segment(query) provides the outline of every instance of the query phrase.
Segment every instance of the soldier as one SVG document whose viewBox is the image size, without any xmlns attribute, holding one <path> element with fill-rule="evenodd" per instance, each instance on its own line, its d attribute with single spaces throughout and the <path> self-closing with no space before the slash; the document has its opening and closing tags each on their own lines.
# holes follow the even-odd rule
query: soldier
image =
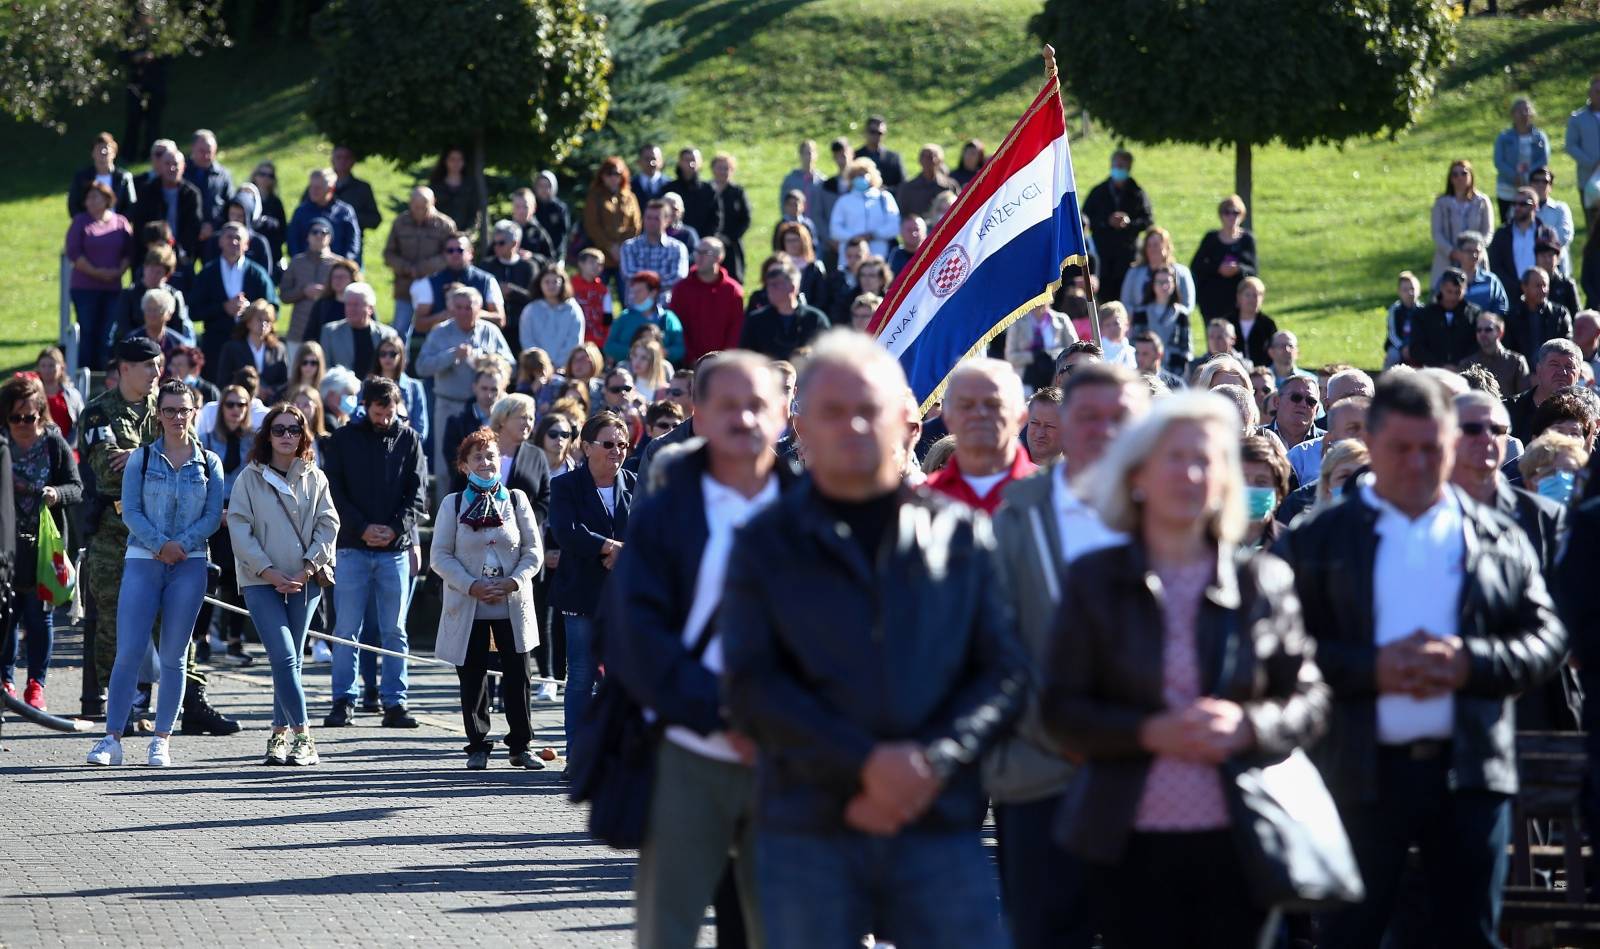
<svg viewBox="0 0 1600 949">
<path fill-rule="evenodd" d="M 123 469 L 133 450 L 156 439 L 159 430 L 152 397 L 161 371 L 161 350 L 152 340 L 134 337 L 117 345 L 118 383 L 90 402 L 79 421 L 80 450 L 94 476 L 94 495 L 99 521 L 93 525 L 85 559 L 85 576 L 89 594 L 96 606 L 95 671 L 101 690 L 107 687 L 116 653 L 116 615 L 129 534 L 119 512 Z M 227 735 L 238 731 L 240 726 L 210 707 L 205 698 L 206 677 L 195 668 L 192 647 L 186 659 L 186 680 L 181 731 L 185 734 Z"/>
</svg>

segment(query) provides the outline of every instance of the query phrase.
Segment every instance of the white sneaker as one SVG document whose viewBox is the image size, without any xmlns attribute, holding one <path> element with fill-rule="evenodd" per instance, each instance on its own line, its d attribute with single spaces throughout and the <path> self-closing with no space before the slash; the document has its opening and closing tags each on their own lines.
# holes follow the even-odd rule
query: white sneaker
<svg viewBox="0 0 1600 949">
<path fill-rule="evenodd" d="M 87 759 L 88 764 L 103 766 L 120 766 L 123 762 L 123 749 L 120 741 L 116 736 L 106 735 L 98 741 L 88 754 Z"/>
<path fill-rule="evenodd" d="M 151 739 L 148 751 L 147 764 L 151 767 L 165 767 L 171 765 L 169 738 L 157 736 Z"/>
<path fill-rule="evenodd" d="M 331 651 L 324 641 L 319 639 L 314 641 L 311 661 L 315 663 L 320 663 L 331 662 L 333 657 Z"/>
<path fill-rule="evenodd" d="M 535 696 L 535 701 L 546 702 L 553 702 L 557 700 L 557 695 L 555 682 L 541 682 L 538 687 Z"/>
</svg>

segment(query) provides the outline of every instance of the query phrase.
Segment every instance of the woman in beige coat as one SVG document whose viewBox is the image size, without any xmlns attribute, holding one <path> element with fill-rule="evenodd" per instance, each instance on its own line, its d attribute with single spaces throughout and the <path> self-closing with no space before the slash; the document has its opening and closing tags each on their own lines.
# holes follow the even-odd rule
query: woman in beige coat
<svg viewBox="0 0 1600 949">
<path fill-rule="evenodd" d="M 501 456 L 494 433 L 481 428 L 465 437 L 457 453 L 457 466 L 469 477 L 466 490 L 444 497 L 437 515 L 431 553 L 432 568 L 444 581 L 444 597 L 434 654 L 458 667 L 464 725 L 469 739 L 467 769 L 486 769 L 492 744 L 487 737 L 490 725 L 489 655 L 494 649 L 500 658 L 504 707 L 508 726 L 506 740 L 512 767 L 542 769 L 544 764 L 529 748 L 532 736 L 529 706 L 529 652 L 539 641 L 533 582 L 543 563 L 542 542 L 527 495 L 504 487 L 510 460 Z"/>
<path fill-rule="evenodd" d="M 240 472 L 232 490 L 226 516 L 240 590 L 270 662 L 274 692 L 273 726 L 264 765 L 315 765 L 319 759 L 308 728 L 301 669 L 304 642 L 321 595 L 318 576 L 332 577 L 339 520 L 324 473 L 314 463 L 312 434 L 303 413 L 291 404 L 279 404 L 269 411 L 257 430 L 248 463 Z"/>
</svg>

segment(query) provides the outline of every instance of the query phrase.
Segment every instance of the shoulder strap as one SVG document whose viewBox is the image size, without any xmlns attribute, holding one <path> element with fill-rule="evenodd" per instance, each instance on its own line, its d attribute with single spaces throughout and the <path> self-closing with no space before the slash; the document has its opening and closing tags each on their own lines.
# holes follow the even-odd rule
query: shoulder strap
<svg viewBox="0 0 1600 949">
<path fill-rule="evenodd" d="M 268 482 L 267 486 L 278 503 L 286 518 L 294 529 L 294 533 L 302 548 L 302 562 L 306 559 L 309 552 L 309 544 L 307 540 L 301 537 L 301 528 L 283 500 L 281 493 Z"/>
</svg>

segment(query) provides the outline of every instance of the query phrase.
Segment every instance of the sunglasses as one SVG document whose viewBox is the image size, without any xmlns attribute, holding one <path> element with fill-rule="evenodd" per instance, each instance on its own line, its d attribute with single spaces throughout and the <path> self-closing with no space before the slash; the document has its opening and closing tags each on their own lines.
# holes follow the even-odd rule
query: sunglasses
<svg viewBox="0 0 1600 949">
<path fill-rule="evenodd" d="M 308 359 L 302 361 L 299 365 L 302 367 L 320 367 L 321 363 L 315 359 Z"/>
<path fill-rule="evenodd" d="M 604 440 L 592 443 L 607 451 L 619 450 L 624 451 L 630 447 L 628 441 L 618 441 Z"/>
<path fill-rule="evenodd" d="M 1509 426 L 1502 424 L 1479 422 L 1460 422 L 1459 427 L 1463 435 L 1470 437 L 1478 437 L 1490 432 L 1497 437 L 1502 437 L 1509 434 Z"/>
<path fill-rule="evenodd" d="M 247 403 L 235 400 L 224 401 L 222 406 L 226 409 L 242 409 L 246 407 Z"/>
<path fill-rule="evenodd" d="M 466 252 L 461 248 L 447 248 L 445 252 L 448 255 L 462 255 Z"/>
<path fill-rule="evenodd" d="M 687 391 L 681 388 L 669 388 L 666 393 L 673 398 L 682 398 L 688 395 Z"/>
<path fill-rule="evenodd" d="M 194 414 L 194 408 L 190 407 L 164 407 L 159 410 L 162 417 L 169 419 L 186 418 Z"/>
<path fill-rule="evenodd" d="M 35 413 L 29 413 L 27 414 L 14 414 L 9 416 L 9 420 L 11 424 L 33 424 L 39 420 L 39 415 Z"/>
<path fill-rule="evenodd" d="M 562 441 L 569 440 L 572 436 L 572 431 L 564 429 L 550 429 L 546 434 L 546 438 L 551 438 Z"/>
<path fill-rule="evenodd" d="M 399 352 L 392 350 L 385 350 L 378 353 L 378 358 L 383 359 L 394 359 L 399 357 Z"/>
<path fill-rule="evenodd" d="M 607 386 L 607 392 L 614 394 L 624 394 L 633 391 L 633 386 L 629 385 L 625 385 L 621 386 Z"/>
<path fill-rule="evenodd" d="M 271 436 L 275 438 L 284 437 L 291 437 L 298 438 L 302 436 L 303 432 L 303 427 L 296 425 L 273 425 L 270 429 Z"/>
<path fill-rule="evenodd" d="M 1220 216 L 1239 216 L 1241 212 L 1239 210 L 1231 208 L 1220 210 Z"/>
<path fill-rule="evenodd" d="M 1318 405 L 1319 401 L 1316 397 L 1300 393 L 1291 393 L 1285 397 L 1291 402 L 1297 404 L 1306 404 L 1313 407 Z"/>
</svg>

